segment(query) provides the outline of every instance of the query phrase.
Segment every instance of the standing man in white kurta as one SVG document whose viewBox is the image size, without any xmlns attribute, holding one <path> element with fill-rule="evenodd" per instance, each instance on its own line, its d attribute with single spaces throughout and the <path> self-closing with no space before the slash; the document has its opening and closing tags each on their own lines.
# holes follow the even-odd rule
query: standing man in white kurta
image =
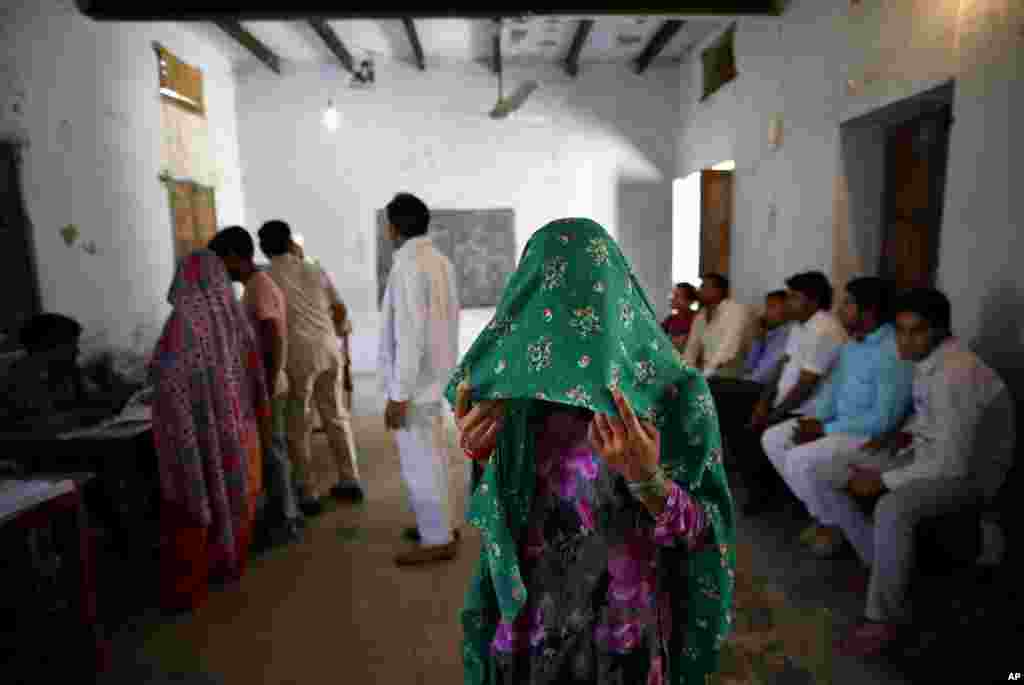
<svg viewBox="0 0 1024 685">
<path fill-rule="evenodd" d="M 396 248 L 382 307 L 382 326 L 379 358 L 380 376 L 387 401 L 385 420 L 387 428 L 394 432 L 401 460 L 402 474 L 417 521 L 417 528 L 406 531 L 406 537 L 420 543 L 416 549 L 395 557 L 397 565 L 413 565 L 453 559 L 458 551 L 458 532 L 452 528 L 452 513 L 449 501 L 449 450 L 446 425 L 448 411 L 442 393 L 457 363 L 458 349 L 459 303 L 454 268 L 450 261 L 437 250 L 428 234 L 430 214 L 426 205 L 413 195 L 401 193 L 387 205 L 388 236 Z"/>
</svg>

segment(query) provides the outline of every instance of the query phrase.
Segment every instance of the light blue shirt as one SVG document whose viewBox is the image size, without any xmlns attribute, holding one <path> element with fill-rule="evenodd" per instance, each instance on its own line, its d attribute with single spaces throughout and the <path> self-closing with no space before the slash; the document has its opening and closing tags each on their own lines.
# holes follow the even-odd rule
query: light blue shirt
<svg viewBox="0 0 1024 685">
<path fill-rule="evenodd" d="M 914 365 L 899 359 L 894 326 L 886 324 L 867 336 L 864 341 L 851 340 L 842 346 L 838 362 L 818 397 L 815 407 L 815 416 L 823 423 L 826 435 L 840 433 L 874 438 L 894 429 L 902 423 L 912 408 Z"/>
</svg>

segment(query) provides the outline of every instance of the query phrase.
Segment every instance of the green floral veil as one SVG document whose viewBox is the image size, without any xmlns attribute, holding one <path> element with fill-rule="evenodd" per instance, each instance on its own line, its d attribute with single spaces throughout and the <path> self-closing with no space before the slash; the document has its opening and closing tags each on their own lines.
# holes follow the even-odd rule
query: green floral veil
<svg viewBox="0 0 1024 685">
<path fill-rule="evenodd" d="M 661 463 L 664 471 L 706 509 L 711 544 L 695 552 L 675 551 L 686 571 L 680 581 L 686 628 L 673 644 L 680 652 L 669 656 L 669 684 L 701 683 L 716 670 L 718 652 L 729 631 L 735 561 L 733 505 L 722 461 L 721 442 L 714 405 L 703 376 L 685 364 L 659 326 L 650 303 L 617 245 L 600 225 L 588 219 L 563 219 L 547 224 L 529 240 L 519 266 L 506 287 L 493 319 L 464 357 L 446 389 L 446 398 L 455 407 L 458 384 L 467 379 L 473 388 L 473 402 L 489 399 L 507 400 L 506 420 L 497 448 L 471 498 L 469 520 L 483 532 L 483 550 L 463 609 L 465 683 L 497 685 L 490 647 L 500 617 L 512 621 L 528 600 L 517 557 L 517 544 L 528 522 L 536 477 L 530 421 L 537 399 L 583 407 L 614 416 L 619 415 L 608 386 L 618 386 L 638 415 L 654 422 L 661 432 Z"/>
</svg>

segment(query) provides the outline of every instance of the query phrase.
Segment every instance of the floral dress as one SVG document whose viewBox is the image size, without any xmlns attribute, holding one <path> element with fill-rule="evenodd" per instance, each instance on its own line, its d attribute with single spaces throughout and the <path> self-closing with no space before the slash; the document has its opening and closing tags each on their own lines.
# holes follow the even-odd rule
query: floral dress
<svg viewBox="0 0 1024 685">
<path fill-rule="evenodd" d="M 536 487 L 528 531 L 518 551 L 529 599 L 525 609 L 514 622 L 500 621 L 491 648 L 504 679 L 512 683 L 598 683 L 602 685 L 664 682 L 664 639 L 673 624 L 669 599 L 655 590 L 659 584 L 655 555 L 656 546 L 683 542 L 692 549 L 702 542 L 706 520 L 700 506 L 673 482 L 664 511 L 655 520 L 628 491 L 621 477 L 609 470 L 586 444 L 562 450 L 542 444 L 552 428 L 546 425 L 538 438 Z"/>
</svg>

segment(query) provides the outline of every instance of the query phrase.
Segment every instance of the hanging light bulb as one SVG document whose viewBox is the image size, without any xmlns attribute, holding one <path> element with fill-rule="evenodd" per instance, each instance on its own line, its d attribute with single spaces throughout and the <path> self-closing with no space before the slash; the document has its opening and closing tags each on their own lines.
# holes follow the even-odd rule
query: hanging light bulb
<svg viewBox="0 0 1024 685">
<path fill-rule="evenodd" d="M 332 101 L 329 99 L 328 107 L 324 113 L 324 117 L 323 119 L 325 127 L 331 132 L 335 132 L 338 128 L 339 124 L 339 114 Z"/>
</svg>

